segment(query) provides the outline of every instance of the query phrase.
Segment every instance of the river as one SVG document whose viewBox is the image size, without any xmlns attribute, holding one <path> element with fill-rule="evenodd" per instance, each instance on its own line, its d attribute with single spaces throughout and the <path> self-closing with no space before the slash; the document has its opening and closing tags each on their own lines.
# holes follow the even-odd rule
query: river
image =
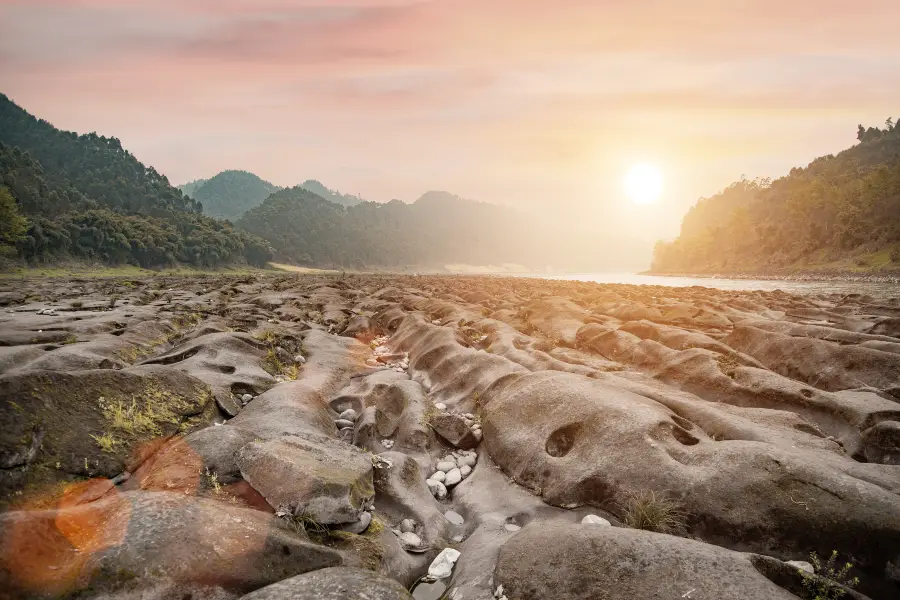
<svg viewBox="0 0 900 600">
<path fill-rule="evenodd" d="M 756 280 L 752 279 L 731 279 L 723 278 L 658 276 L 626 273 L 575 273 L 554 275 L 540 274 L 523 274 L 519 276 L 561 280 L 590 281 L 600 283 L 681 287 L 700 286 L 728 290 L 758 290 L 769 291 L 778 290 L 798 294 L 829 294 L 833 293 L 844 294 L 856 293 L 869 295 L 879 300 L 886 300 L 892 298 L 900 298 L 900 284 L 894 283 L 847 281 Z"/>
</svg>

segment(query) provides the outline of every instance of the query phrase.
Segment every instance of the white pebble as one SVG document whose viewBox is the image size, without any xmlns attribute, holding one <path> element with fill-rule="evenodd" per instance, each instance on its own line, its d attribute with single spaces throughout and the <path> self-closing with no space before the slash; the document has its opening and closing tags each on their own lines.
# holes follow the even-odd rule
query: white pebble
<svg viewBox="0 0 900 600">
<path fill-rule="evenodd" d="M 437 471 L 429 477 L 431 480 L 440 482 L 444 482 L 446 477 L 446 473 L 442 471 Z"/>
<path fill-rule="evenodd" d="M 471 474 L 472 470 L 472 468 L 467 465 L 463 465 L 459 470 L 461 475 L 463 479 L 467 477 Z"/>
<path fill-rule="evenodd" d="M 435 408 L 441 411 L 443 411 L 447 409 L 447 408 L 446 404 L 442 403 L 436 403 L 435 406 Z"/>
<path fill-rule="evenodd" d="M 436 469 L 446 473 L 456 468 L 456 463 L 452 461 L 449 461 L 445 459 L 437 464 Z"/>
<path fill-rule="evenodd" d="M 594 514 L 589 514 L 584 517 L 581 521 L 581 525 L 602 525 L 609 526 L 612 524 L 607 520 Z"/>
<path fill-rule="evenodd" d="M 445 482 L 444 482 L 446 486 L 453 486 L 459 483 L 462 479 L 461 471 L 457 468 L 454 468 L 446 474 Z"/>
</svg>

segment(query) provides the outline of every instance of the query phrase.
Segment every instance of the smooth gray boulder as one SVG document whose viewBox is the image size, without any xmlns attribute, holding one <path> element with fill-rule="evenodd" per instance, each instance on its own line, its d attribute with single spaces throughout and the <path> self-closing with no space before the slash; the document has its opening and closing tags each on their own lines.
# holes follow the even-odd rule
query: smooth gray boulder
<svg viewBox="0 0 900 600">
<path fill-rule="evenodd" d="M 240 600 L 409 600 L 413 598 L 401 584 L 376 573 L 362 569 L 343 567 L 328 568 L 286 579 L 243 596 Z"/>
<path fill-rule="evenodd" d="M 289 575 L 343 564 L 341 555 L 333 549 L 318 545 L 287 529 L 271 514 L 219 501 L 166 492 L 128 492 L 59 510 L 7 512 L 0 514 L 0 537 L 4 542 L 0 558 L 0 598 L 67 598 L 100 597 L 133 598 L 230 598 L 280 580 Z"/>
<path fill-rule="evenodd" d="M 608 527 L 590 527 L 560 522 L 537 522 L 524 528 L 501 548 L 494 575 L 494 583 L 502 586 L 506 595 L 517 600 L 613 600 L 688 598 L 707 600 L 739 598 L 743 600 L 796 600 L 796 596 L 772 582 L 759 572 L 751 561 L 754 555 L 735 552 L 697 541 L 638 530 Z"/>
</svg>

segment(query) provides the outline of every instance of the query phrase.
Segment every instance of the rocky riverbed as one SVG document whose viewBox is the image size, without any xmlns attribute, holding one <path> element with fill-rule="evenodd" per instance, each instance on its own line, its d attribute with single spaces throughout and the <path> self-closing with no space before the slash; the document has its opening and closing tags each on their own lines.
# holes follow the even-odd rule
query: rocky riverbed
<svg viewBox="0 0 900 600">
<path fill-rule="evenodd" d="M 900 598 L 900 299 L 878 300 L 857 294 L 817 296 L 485 277 L 256 275 L 5 281 L 0 290 L 0 598 L 345 599 L 563 600 L 664 598 L 701 600 L 836 597 L 886 599 Z M 835 571 L 850 563 L 847 573 L 822 578 L 835 551 Z"/>
</svg>

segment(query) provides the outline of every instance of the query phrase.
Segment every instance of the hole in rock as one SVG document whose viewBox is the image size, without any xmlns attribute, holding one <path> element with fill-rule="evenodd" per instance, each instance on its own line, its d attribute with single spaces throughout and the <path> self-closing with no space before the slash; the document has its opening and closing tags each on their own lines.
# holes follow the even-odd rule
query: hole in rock
<svg viewBox="0 0 900 600">
<path fill-rule="evenodd" d="M 250 385 L 242 382 L 236 382 L 231 384 L 230 390 L 233 395 L 240 396 L 244 394 L 258 395 L 257 391 Z"/>
<path fill-rule="evenodd" d="M 803 388 L 805 389 L 800 389 L 800 394 L 805 397 L 808 398 L 812 397 L 814 393 L 812 390 Z"/>
<path fill-rule="evenodd" d="M 282 553 L 287 556 L 291 555 L 291 549 L 286 545 L 282 545 Z"/>
<path fill-rule="evenodd" d="M 207 364 L 205 366 L 211 370 L 224 374 L 234 374 L 236 371 L 236 367 L 229 365 Z"/>
<path fill-rule="evenodd" d="M 689 431 L 693 429 L 694 426 L 692 422 L 677 415 L 673 415 L 672 418 L 675 423 L 684 429 Z"/>
<path fill-rule="evenodd" d="M 672 428 L 672 433 L 674 438 L 681 444 L 690 446 L 698 443 L 699 439 L 695 437 L 688 432 L 681 428 L 676 426 Z"/>
<path fill-rule="evenodd" d="M 144 364 L 156 364 L 165 365 L 174 364 L 186 360 L 199 353 L 202 348 L 198 346 L 187 350 L 186 351 L 155 359 L 146 361 Z"/>
<path fill-rule="evenodd" d="M 549 437 L 546 443 L 545 449 L 548 454 L 553 457 L 563 457 L 568 454 L 574 444 L 575 440 L 581 429 L 581 423 L 574 423 L 560 428 L 553 432 Z"/>
</svg>

